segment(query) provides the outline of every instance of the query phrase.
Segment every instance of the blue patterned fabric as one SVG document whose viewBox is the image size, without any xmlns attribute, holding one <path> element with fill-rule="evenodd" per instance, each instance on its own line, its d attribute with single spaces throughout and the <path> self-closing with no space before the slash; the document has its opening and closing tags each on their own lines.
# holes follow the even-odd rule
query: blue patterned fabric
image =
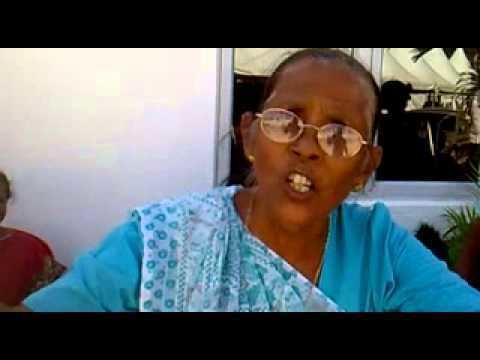
<svg viewBox="0 0 480 360">
<path fill-rule="evenodd" d="M 336 308 L 316 288 L 258 240 L 250 236 L 235 211 L 232 199 L 238 188 L 218 188 L 206 194 L 196 194 L 178 199 L 171 199 L 137 209 L 126 223 L 113 229 L 98 246 L 78 257 L 69 271 L 57 281 L 28 297 L 23 303 L 32 311 L 178 311 L 220 311 L 224 310 L 247 311 L 323 311 Z M 323 270 L 320 277 L 318 287 L 343 310 L 351 312 L 366 311 L 429 311 L 480 311 L 480 293 L 451 271 L 405 229 L 395 223 L 385 205 L 378 203 L 370 207 L 344 203 L 331 213 Z"/>
<path fill-rule="evenodd" d="M 314 285 L 279 256 L 248 232 L 234 208 L 233 196 L 238 187 L 221 187 L 204 194 L 195 194 L 179 199 L 169 199 L 137 209 L 132 214 L 134 220 L 138 222 L 144 245 L 140 295 L 140 311 L 253 311 L 257 312 L 270 311 L 339 311 L 338 307 Z"/>
</svg>

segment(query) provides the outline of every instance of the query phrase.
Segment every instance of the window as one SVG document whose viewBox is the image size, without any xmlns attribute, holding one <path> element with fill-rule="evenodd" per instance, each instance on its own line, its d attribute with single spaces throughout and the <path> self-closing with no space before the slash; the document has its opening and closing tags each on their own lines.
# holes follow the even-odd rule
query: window
<svg viewBox="0 0 480 360">
<path fill-rule="evenodd" d="M 346 52 L 352 54 L 370 70 L 382 89 L 382 111 L 377 140 L 384 149 L 384 158 L 380 167 L 374 176 L 377 181 L 427 181 L 434 182 L 457 181 L 464 182 L 470 180 L 470 166 L 478 167 L 480 155 L 479 144 L 480 137 L 474 127 L 471 115 L 472 96 L 458 91 L 456 85 L 461 73 L 472 69 L 472 65 L 477 49 L 463 49 L 363 48 L 340 48 Z M 243 111 L 256 111 L 263 91 L 264 83 L 275 67 L 286 57 L 301 48 L 241 48 L 229 50 L 230 62 L 223 58 L 229 65 L 234 77 L 227 80 L 233 83 L 233 90 L 228 95 L 233 98 L 230 104 L 230 118 L 234 134 Z M 241 140 L 238 133 L 235 138 L 239 141 L 227 147 L 230 158 L 228 169 L 223 171 L 223 179 L 231 183 L 238 183 L 244 180 L 248 172 L 248 165 L 241 151 Z M 225 104 L 225 86 L 221 87 Z M 227 150 L 225 144 L 222 149 Z"/>
<path fill-rule="evenodd" d="M 435 48 L 384 48 L 383 52 L 381 79 L 382 111 L 378 137 L 378 141 L 385 151 L 382 163 L 376 174 L 376 179 L 386 181 L 468 181 L 471 175 L 471 166 L 477 168 L 479 155 L 478 138 L 472 119 L 471 109 L 473 94 L 466 89 L 456 86 L 463 73 L 473 70 L 475 53 L 474 49 L 453 48 L 449 49 Z"/>
<path fill-rule="evenodd" d="M 352 193 L 350 200 L 356 201 L 362 205 L 369 205 L 377 201 L 381 201 L 387 204 L 396 220 L 413 232 L 422 220 L 433 224 L 441 230 L 446 226 L 441 215 L 446 207 L 458 207 L 464 205 L 472 200 L 471 192 L 475 186 L 468 182 L 465 170 L 469 161 L 478 164 L 475 155 L 477 149 L 475 129 L 480 126 L 463 126 L 461 121 L 456 124 L 456 113 L 466 114 L 468 125 L 475 124 L 468 108 L 472 103 L 472 96 L 463 97 L 456 93 L 455 80 L 450 79 L 448 88 L 444 88 L 443 78 L 428 82 L 426 79 L 431 79 L 431 71 L 427 78 L 411 64 L 412 49 L 354 48 L 340 48 L 344 51 L 354 56 L 370 70 L 379 85 L 395 80 L 410 84 L 412 88 L 406 111 L 421 111 L 425 105 L 441 103 L 446 119 L 436 120 L 435 116 L 428 120 L 422 119 L 417 121 L 419 125 L 417 136 L 423 141 L 422 156 L 441 157 L 448 156 L 442 144 L 449 140 L 455 144 L 448 157 L 454 155 L 454 171 L 447 171 L 446 161 L 440 162 L 440 166 L 425 174 L 409 174 L 409 163 L 412 159 L 400 154 L 398 163 L 389 164 L 374 175 L 363 193 Z M 248 176 L 248 165 L 243 157 L 240 140 L 237 135 L 237 144 L 231 143 L 231 134 L 240 119 L 241 113 L 246 110 L 255 110 L 260 100 L 265 79 L 280 61 L 297 48 L 272 49 L 246 48 L 242 49 L 221 49 L 221 64 L 219 113 L 220 125 L 219 142 L 217 146 L 217 183 L 244 183 Z M 457 74 L 474 63 L 475 49 L 441 49 Z M 428 63 L 427 69 L 434 68 L 441 74 L 442 62 L 445 66 L 445 57 L 436 49 L 420 49 L 424 62 Z M 468 141 L 462 144 L 460 136 L 451 136 L 454 130 L 468 134 Z M 409 140 L 403 139 L 398 142 L 403 148 Z M 384 141 L 381 137 L 385 135 L 381 129 L 377 140 Z M 388 172 L 392 165 L 398 176 Z M 452 112 L 455 112 L 455 119 L 450 121 Z M 395 55 L 400 57 L 394 61 L 390 61 Z M 397 169 L 404 169 L 406 173 L 400 173 Z M 434 127 L 435 120 L 440 129 Z M 434 108 L 431 115 L 437 115 Z M 433 142 L 433 155 L 430 149 Z M 430 122 L 430 130 L 426 126 Z"/>
</svg>

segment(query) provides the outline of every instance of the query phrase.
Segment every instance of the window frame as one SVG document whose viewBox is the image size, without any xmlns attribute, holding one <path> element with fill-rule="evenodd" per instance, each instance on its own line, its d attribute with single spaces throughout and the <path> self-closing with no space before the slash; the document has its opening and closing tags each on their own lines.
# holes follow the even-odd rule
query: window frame
<svg viewBox="0 0 480 360">
<path fill-rule="evenodd" d="M 234 48 L 218 48 L 218 62 L 217 91 L 216 132 L 215 137 L 216 141 L 215 145 L 214 164 L 214 186 L 222 185 L 226 183 L 230 175 L 231 137 L 233 106 L 234 76 Z"/>
</svg>

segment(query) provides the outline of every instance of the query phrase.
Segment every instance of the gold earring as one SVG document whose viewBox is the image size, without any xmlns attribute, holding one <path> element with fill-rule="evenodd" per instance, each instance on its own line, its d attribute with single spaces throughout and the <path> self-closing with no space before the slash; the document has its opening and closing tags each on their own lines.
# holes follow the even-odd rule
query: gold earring
<svg viewBox="0 0 480 360">
<path fill-rule="evenodd" d="M 355 192 L 359 192 L 363 191 L 364 187 L 363 184 L 358 184 L 354 186 L 353 191 Z"/>
<path fill-rule="evenodd" d="M 249 161 L 253 163 L 255 161 L 255 157 L 252 155 L 248 155 L 247 158 Z"/>
</svg>

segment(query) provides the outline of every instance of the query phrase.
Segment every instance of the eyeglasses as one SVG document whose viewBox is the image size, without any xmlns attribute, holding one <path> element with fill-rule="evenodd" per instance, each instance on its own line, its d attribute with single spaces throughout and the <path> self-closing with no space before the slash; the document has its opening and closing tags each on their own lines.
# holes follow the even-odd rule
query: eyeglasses
<svg viewBox="0 0 480 360">
<path fill-rule="evenodd" d="M 368 144 L 357 130 L 345 125 L 332 123 L 319 127 L 313 125 L 305 124 L 301 118 L 294 113 L 280 108 L 266 109 L 263 113 L 255 114 L 260 120 L 261 129 L 265 136 L 274 142 L 281 143 L 290 143 L 294 142 L 301 137 L 306 128 L 311 128 L 316 130 L 318 143 L 321 149 L 329 156 L 340 158 L 350 158 L 356 155 L 361 150 L 362 146 Z"/>
</svg>

